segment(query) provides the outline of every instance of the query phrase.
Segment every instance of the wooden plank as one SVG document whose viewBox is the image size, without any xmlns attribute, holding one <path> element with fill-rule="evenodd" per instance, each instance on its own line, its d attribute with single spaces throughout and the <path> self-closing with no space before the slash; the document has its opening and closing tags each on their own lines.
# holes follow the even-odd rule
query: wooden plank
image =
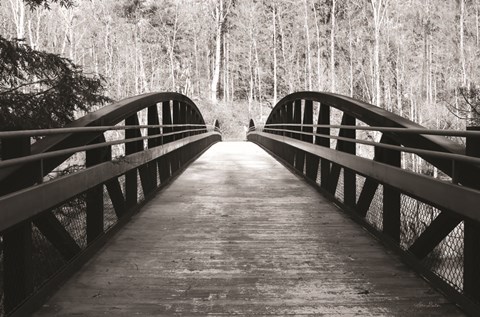
<svg viewBox="0 0 480 317">
<path fill-rule="evenodd" d="M 456 307 L 409 270 L 379 244 L 366 232 L 310 186 L 286 169 L 257 146 L 250 143 L 224 142 L 217 144 L 204 154 L 143 209 L 106 247 L 48 301 L 35 316 L 62 315 L 100 315 L 114 312 L 125 316 L 136 315 L 286 315 L 445 316 L 463 316 Z"/>
</svg>

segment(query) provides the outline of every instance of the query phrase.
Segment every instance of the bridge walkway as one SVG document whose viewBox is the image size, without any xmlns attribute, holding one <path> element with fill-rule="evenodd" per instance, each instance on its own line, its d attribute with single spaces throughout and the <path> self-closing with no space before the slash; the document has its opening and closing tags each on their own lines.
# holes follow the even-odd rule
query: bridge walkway
<svg viewBox="0 0 480 317">
<path fill-rule="evenodd" d="M 189 315 L 221 314 L 228 315 L 294 315 L 443 316 L 459 316 L 463 313 L 409 269 L 345 214 L 324 198 L 318 192 L 256 145 L 248 142 L 222 142 L 216 144 L 193 163 L 169 186 L 162 191 L 151 201 L 94 257 L 78 272 L 37 312 L 35 316 L 164 315 L 182 314 Z"/>
</svg>

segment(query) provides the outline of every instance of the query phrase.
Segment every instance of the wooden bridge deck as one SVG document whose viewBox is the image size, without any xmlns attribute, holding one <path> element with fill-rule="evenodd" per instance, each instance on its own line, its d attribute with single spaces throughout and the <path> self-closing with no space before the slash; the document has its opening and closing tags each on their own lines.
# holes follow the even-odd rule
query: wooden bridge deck
<svg viewBox="0 0 480 317">
<path fill-rule="evenodd" d="M 233 315 L 296 315 L 441 316 L 462 316 L 458 309 L 408 269 L 365 231 L 303 181 L 254 144 L 245 142 L 221 142 L 209 149 L 169 186 L 150 202 L 90 261 L 53 296 L 36 315 L 87 316 L 112 315 L 204 315 L 208 314 Z"/>
</svg>

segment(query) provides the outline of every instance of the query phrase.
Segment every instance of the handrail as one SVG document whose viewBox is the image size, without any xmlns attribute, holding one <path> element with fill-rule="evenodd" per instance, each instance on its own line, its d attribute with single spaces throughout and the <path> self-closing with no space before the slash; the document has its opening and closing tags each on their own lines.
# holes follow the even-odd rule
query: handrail
<svg viewBox="0 0 480 317">
<path fill-rule="evenodd" d="M 59 150 L 53 151 L 21 157 L 17 158 L 4 160 L 0 160 L 0 168 L 2 168 L 34 162 L 40 160 L 57 157 L 57 156 L 76 153 L 78 152 L 85 151 L 102 148 L 113 145 L 124 144 L 145 140 L 154 139 L 161 139 L 168 136 L 178 135 L 183 133 L 194 132 L 199 130 L 190 129 L 188 130 L 183 130 L 178 132 L 174 132 L 161 134 L 157 134 L 149 136 L 145 136 L 121 140 L 104 142 L 96 144 L 87 145 L 76 147 L 68 148 L 63 150 Z M 163 140 L 160 144 L 163 145 Z"/>
<path fill-rule="evenodd" d="M 192 116 L 196 118 L 188 123 L 205 125 L 205 122 L 195 103 L 187 97 L 178 93 L 167 92 L 165 93 L 149 93 L 124 99 L 96 111 L 88 114 L 81 118 L 68 124 L 65 128 L 79 128 L 105 126 L 114 126 L 120 122 L 135 115 L 140 111 L 161 103 L 162 107 L 173 107 L 174 101 L 177 105 L 177 112 L 169 114 L 169 119 L 172 120 L 174 115 L 177 114 L 177 120 L 185 118 L 179 118 L 180 105 L 184 104 L 191 109 Z M 33 143 L 30 150 L 32 154 L 37 154 L 61 148 L 85 145 L 93 141 L 103 132 L 101 130 L 88 133 L 83 133 L 79 134 L 73 133 L 51 135 L 50 137 L 41 139 Z M 12 179 L 17 179 L 20 177 L 25 177 L 26 171 L 19 170 L 20 166 L 8 169 L 0 170 L 0 187 L 2 187 L 2 183 L 10 183 Z M 42 167 L 44 176 L 67 158 L 65 157 L 58 157 L 45 162 Z M 180 123 L 184 122 L 170 122 L 164 124 Z"/>
<path fill-rule="evenodd" d="M 126 222 L 155 191 L 163 187 L 191 161 L 216 142 L 221 141 L 221 129 L 217 120 L 213 125 L 207 125 L 196 105 L 186 96 L 176 93 L 150 93 L 125 99 L 90 113 L 62 128 L 12 131 L 0 131 L 2 158 L 0 165 L 0 255 L 3 259 L 3 281 L 0 285 L 1 311 L 19 316 L 30 315 L 43 298 L 68 276 L 64 272 L 73 273 L 76 268 L 93 254 L 117 228 Z M 44 182 L 44 177 L 73 155 L 80 152 L 85 153 L 84 160 L 80 163 L 84 168 Z M 112 157 L 112 148 L 116 145 L 125 145 L 120 156 Z M 34 268 L 33 261 L 46 256 L 53 257 L 55 261 L 42 260 L 41 265 Z M 138 113 L 143 110 L 148 123 L 140 126 Z M 110 139 L 109 131 L 125 131 Z M 33 272 L 40 272 L 40 277 L 32 281 Z M 41 137 L 37 139 L 31 144 L 32 138 Z M 124 120 L 124 125 L 117 125 Z"/>
<path fill-rule="evenodd" d="M 366 126 L 336 125 L 314 124 L 289 124 L 271 124 L 259 125 L 255 128 L 259 128 L 263 129 L 267 127 L 273 127 L 277 126 L 282 127 L 297 127 L 330 128 L 337 129 L 360 130 L 367 131 L 390 132 L 412 134 L 439 135 L 440 136 L 465 137 L 480 137 L 480 131 L 468 131 L 433 129 L 423 128 L 419 129 L 411 128 L 396 128 L 377 126 Z M 295 130 L 284 130 L 287 132 L 295 132 Z"/>
<path fill-rule="evenodd" d="M 162 128 L 185 127 L 197 127 L 210 128 L 214 129 L 217 128 L 213 125 L 197 124 L 163 124 L 159 125 L 143 125 L 121 126 L 104 126 L 84 127 L 62 128 L 45 129 L 27 130 L 4 131 L 0 131 L 0 139 L 19 137 L 29 137 L 73 133 L 100 132 L 120 130 L 145 129 L 150 128 Z"/>
<path fill-rule="evenodd" d="M 2 221 L 0 223 L 0 232 L 55 206 L 62 202 L 83 192 L 87 189 L 104 183 L 113 177 L 117 177 L 134 168 L 142 165 L 161 155 L 166 155 L 182 147 L 193 143 L 205 137 L 202 134 L 193 136 L 140 152 L 134 153 L 113 161 L 108 161 L 62 177 L 60 177 L 46 183 L 24 189 L 11 194 L 0 197 Z M 74 186 L 80 182 L 85 182 L 85 178 L 87 182 L 84 187 Z M 209 132 L 206 136 L 210 136 L 215 134 L 215 132 Z M 46 196 L 51 198 L 47 200 L 41 198 Z"/>
<path fill-rule="evenodd" d="M 275 105 L 265 123 L 259 125 L 250 120 L 246 138 L 265 148 L 301 175 L 371 232 L 399 253 L 401 257 L 469 313 L 477 315 L 480 310 L 480 274 L 476 274 L 480 265 L 480 215 L 477 210 L 480 203 L 480 128 L 470 128 L 466 131 L 427 129 L 409 120 L 372 105 L 340 95 L 320 92 L 298 92 L 286 96 Z M 448 182 L 443 175 L 436 177 L 425 175 L 415 169 L 409 170 L 418 157 L 433 165 L 452 178 Z M 332 108 L 340 111 L 341 124 L 330 124 Z M 376 131 L 381 137 L 379 141 L 372 140 L 366 133 L 357 135 L 357 131 Z M 357 144 L 373 147 L 371 152 L 362 152 L 357 154 Z M 455 142 L 449 138 L 464 138 Z M 418 156 L 406 156 L 401 153 L 414 154 Z M 318 114 L 318 119 L 314 122 L 314 114 Z"/>
<path fill-rule="evenodd" d="M 282 129 L 278 129 L 264 128 L 263 130 L 267 132 L 271 131 L 295 134 L 321 137 L 359 144 L 368 145 L 380 148 L 394 150 L 402 152 L 416 154 L 424 156 L 455 160 L 456 161 L 468 163 L 473 164 L 480 164 L 480 158 L 473 157 L 462 154 L 449 153 L 437 151 L 427 150 L 416 148 L 394 145 L 386 144 L 378 142 L 343 137 L 321 133 L 305 132 L 288 130 Z M 480 136 L 477 132 L 474 136 Z"/>
<path fill-rule="evenodd" d="M 352 159 L 354 155 L 304 142 L 290 138 L 286 140 L 279 136 L 263 132 L 258 132 L 259 135 L 294 146 L 306 152 L 331 161 L 353 170 L 363 176 L 374 178 L 380 180 L 384 184 L 400 189 L 401 191 L 420 200 L 433 205 L 442 210 L 446 209 L 473 220 L 480 222 L 480 216 L 476 202 L 480 202 L 480 190 L 465 187 L 437 180 L 427 176 L 409 171 L 377 161 L 371 160 L 361 157 L 356 157 Z M 456 201 L 445 195 L 437 195 L 446 192 L 455 195 L 463 194 L 463 199 L 460 201 Z M 421 186 L 412 186 L 412 184 L 421 184 Z"/>
<path fill-rule="evenodd" d="M 307 100 L 310 102 L 316 102 L 322 105 L 340 110 L 345 114 L 362 122 L 370 126 L 379 127 L 383 127 L 417 129 L 425 128 L 407 119 L 370 104 L 345 96 L 337 94 L 324 92 L 301 91 L 286 96 L 279 101 L 272 110 L 265 124 L 279 123 L 274 121 L 279 119 L 281 112 L 286 113 L 285 108 L 289 105 L 293 105 L 296 101 Z M 415 145 L 427 149 L 460 154 L 464 152 L 464 147 L 440 136 L 434 135 L 409 134 L 401 135 L 389 132 L 388 136 L 396 142 L 402 145 L 409 146 Z M 451 165 L 440 162 L 427 158 L 428 161 L 448 175 L 452 176 L 452 169 Z M 286 123 L 296 123 L 301 122 L 301 118 L 294 118 L 298 122 L 294 122 L 292 115 L 291 121 Z"/>
</svg>

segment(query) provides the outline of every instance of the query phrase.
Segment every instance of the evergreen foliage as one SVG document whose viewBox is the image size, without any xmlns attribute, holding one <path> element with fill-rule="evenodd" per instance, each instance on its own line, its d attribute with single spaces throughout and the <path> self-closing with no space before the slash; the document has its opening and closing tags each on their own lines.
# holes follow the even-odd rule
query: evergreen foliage
<svg viewBox="0 0 480 317">
<path fill-rule="evenodd" d="M 34 50 L 21 39 L 8 40 L 0 35 L 0 97 L 0 130 L 48 128 L 63 126 L 74 118 L 75 111 L 80 110 L 86 111 L 93 105 L 110 100 L 102 94 L 104 89 L 102 77 L 89 77 L 84 74 L 81 67 L 77 66 L 71 61 L 58 55 L 46 52 Z M 25 2 L 33 8 L 40 5 L 48 6 L 48 2 L 44 0 L 29 0 Z M 67 0 L 54 1 L 66 6 L 71 5 L 71 1 Z"/>
<path fill-rule="evenodd" d="M 8 40 L 0 36 L 0 81 L 0 126 L 4 129 L 14 129 L 49 128 L 62 126 L 72 120 L 76 110 L 87 110 L 92 105 L 104 102 L 109 100 L 102 94 L 103 86 L 102 78 L 88 77 L 82 73 L 82 69 L 67 59 L 54 54 L 34 50 L 20 40 Z"/>
</svg>

